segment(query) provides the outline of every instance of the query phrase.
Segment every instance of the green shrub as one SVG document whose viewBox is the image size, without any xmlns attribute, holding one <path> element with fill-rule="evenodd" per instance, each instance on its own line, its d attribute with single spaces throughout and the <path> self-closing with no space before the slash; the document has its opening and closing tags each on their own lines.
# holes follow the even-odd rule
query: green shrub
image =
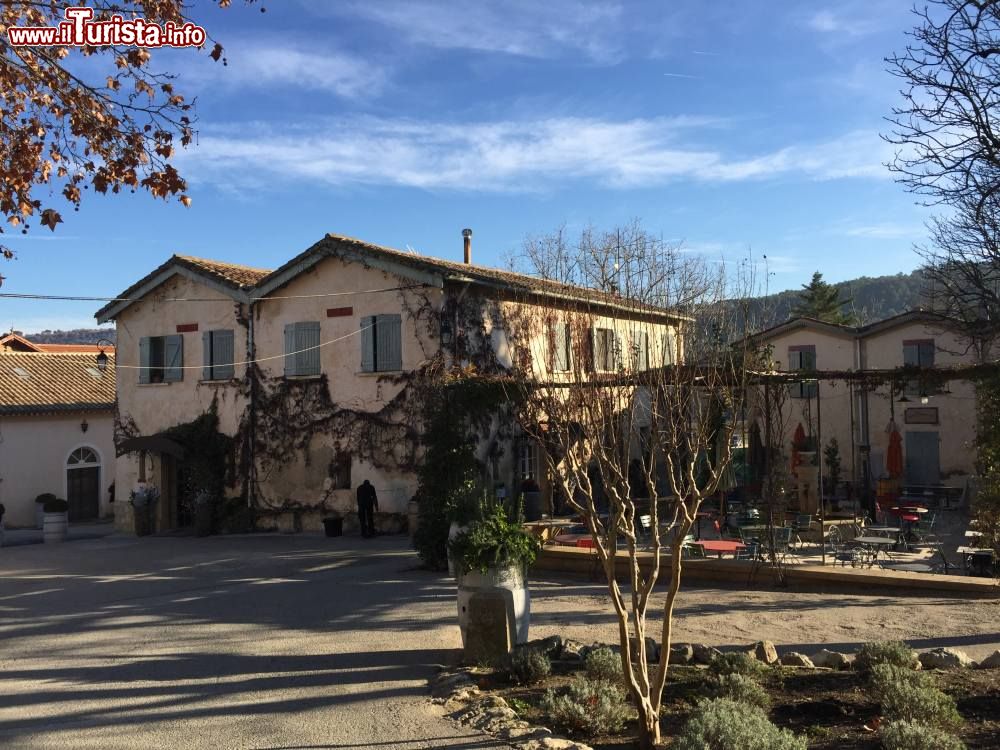
<svg viewBox="0 0 1000 750">
<path fill-rule="evenodd" d="M 724 698 L 740 703 L 758 707 L 766 710 L 771 705 L 771 699 L 767 692 L 753 677 L 736 673 L 719 675 L 710 689 L 711 696 L 715 698 Z"/>
<path fill-rule="evenodd" d="M 35 498 L 35 502 L 39 504 L 44 504 L 49 501 L 58 499 L 55 494 L 49 493 L 42 493 Z"/>
<path fill-rule="evenodd" d="M 966 746 L 962 741 L 943 731 L 918 722 L 904 721 L 894 721 L 883 727 L 881 731 L 881 737 L 883 745 L 886 750 L 965 750 Z"/>
<path fill-rule="evenodd" d="M 612 733 L 620 731 L 635 714 L 626 701 L 625 691 L 607 681 L 592 681 L 578 676 L 570 684 L 564 693 L 557 694 L 551 690 L 547 691 L 540 704 L 552 725 L 566 730 L 572 733 L 592 735 L 598 733 Z"/>
<path fill-rule="evenodd" d="M 855 668 L 868 673 L 876 664 L 888 664 L 906 668 L 915 668 L 919 663 L 916 653 L 902 641 L 877 641 L 863 644 L 858 652 L 855 663 Z"/>
<path fill-rule="evenodd" d="M 541 681 L 551 673 L 551 663 L 547 654 L 539 649 L 531 648 L 521 648 L 513 650 L 509 658 L 508 671 L 513 682 L 522 685 L 534 685 Z"/>
<path fill-rule="evenodd" d="M 603 681 L 621 685 L 624 679 L 621 659 L 620 655 L 607 647 L 600 647 L 589 652 L 585 660 L 586 674 L 587 678 L 594 681 Z"/>
<path fill-rule="evenodd" d="M 921 671 L 916 671 L 909 668 L 890 664 L 877 664 L 871 670 L 869 674 L 870 687 L 876 697 L 883 695 L 887 691 L 893 689 L 896 685 L 905 684 L 918 688 L 927 689 L 935 689 L 936 685 L 930 675 Z"/>
<path fill-rule="evenodd" d="M 929 676 L 890 665 L 878 665 L 873 668 L 871 686 L 875 697 L 881 705 L 885 716 L 891 720 L 910 721 L 921 722 L 932 727 L 951 728 L 959 726 L 962 722 L 953 699 L 934 686 L 933 681 Z"/>
<path fill-rule="evenodd" d="M 806 739 L 797 737 L 789 731 L 780 729 L 770 722 L 765 712 L 759 708 L 727 699 L 717 699 L 703 702 L 695 709 L 671 746 L 671 750 L 807 750 Z"/>
<path fill-rule="evenodd" d="M 767 666 L 749 654 L 738 652 L 731 652 L 721 654 L 713 659 L 709 669 L 712 673 L 718 676 L 737 674 L 757 679 L 763 678 L 768 672 Z"/>
</svg>

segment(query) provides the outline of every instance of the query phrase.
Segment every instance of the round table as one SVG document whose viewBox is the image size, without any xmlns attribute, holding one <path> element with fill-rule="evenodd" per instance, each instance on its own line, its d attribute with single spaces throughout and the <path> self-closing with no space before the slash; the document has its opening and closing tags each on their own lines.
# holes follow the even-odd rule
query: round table
<svg viewBox="0 0 1000 750">
<path fill-rule="evenodd" d="M 863 536 L 854 538 L 854 542 L 871 549 L 873 553 L 872 565 L 877 558 L 880 552 L 885 552 L 887 556 L 889 548 L 896 545 L 897 541 L 889 537 L 875 536 Z"/>
</svg>

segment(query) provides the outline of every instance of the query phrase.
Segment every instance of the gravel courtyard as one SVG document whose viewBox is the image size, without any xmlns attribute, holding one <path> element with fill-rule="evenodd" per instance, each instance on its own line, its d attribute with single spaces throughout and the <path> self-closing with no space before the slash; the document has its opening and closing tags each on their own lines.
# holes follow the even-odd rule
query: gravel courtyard
<svg viewBox="0 0 1000 750">
<path fill-rule="evenodd" d="M 475 748 L 499 746 L 450 723 L 426 700 L 426 680 L 437 664 L 456 658 L 459 645 L 452 580 L 418 570 L 405 537 L 327 539 L 323 537 L 264 535 L 251 537 L 104 539 L 0 549 L 0 746 L 19 748 L 367 748 Z M 850 645 L 874 638 L 905 638 L 919 648 L 954 644 L 978 658 L 1000 647 L 1000 601 L 860 594 L 693 588 L 681 595 L 679 638 L 727 647 L 767 637 L 782 647 L 809 652 L 825 644 Z M 533 638 L 555 633 L 585 641 L 615 639 L 616 630 L 597 582 L 533 580 Z"/>
</svg>

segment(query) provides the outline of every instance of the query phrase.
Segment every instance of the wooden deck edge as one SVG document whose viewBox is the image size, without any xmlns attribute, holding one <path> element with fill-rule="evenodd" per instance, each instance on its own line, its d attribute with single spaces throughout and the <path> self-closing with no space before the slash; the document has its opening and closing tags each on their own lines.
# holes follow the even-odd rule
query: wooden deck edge
<svg viewBox="0 0 1000 750">
<path fill-rule="evenodd" d="M 914 593 L 925 592 L 963 594 L 991 598 L 1000 598 L 1000 584 L 992 579 L 875 569 L 792 564 L 785 567 L 787 581 L 790 586 L 820 584 L 886 589 L 908 589 Z M 767 580 L 768 568 L 746 561 L 704 559 L 684 561 L 683 580 L 718 581 L 750 585 L 754 580 L 759 584 Z M 605 580 L 594 550 L 581 548 L 545 546 L 532 569 L 538 571 L 571 574 Z M 628 558 L 626 553 L 620 551 L 616 558 L 617 575 L 628 575 Z M 640 553 L 640 563 L 646 570 L 652 565 L 653 557 L 651 553 Z M 664 577 L 670 560 L 665 555 L 661 562 L 661 576 Z"/>
</svg>

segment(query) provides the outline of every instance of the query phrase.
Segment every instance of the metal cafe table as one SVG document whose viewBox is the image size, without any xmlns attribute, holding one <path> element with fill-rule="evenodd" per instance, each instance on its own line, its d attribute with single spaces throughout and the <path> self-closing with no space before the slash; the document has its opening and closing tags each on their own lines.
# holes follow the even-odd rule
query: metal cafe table
<svg viewBox="0 0 1000 750">
<path fill-rule="evenodd" d="M 880 553 L 883 553 L 888 558 L 890 548 L 896 545 L 896 539 L 884 536 L 860 536 L 853 540 L 872 553 L 872 566 L 876 562 Z"/>
</svg>

